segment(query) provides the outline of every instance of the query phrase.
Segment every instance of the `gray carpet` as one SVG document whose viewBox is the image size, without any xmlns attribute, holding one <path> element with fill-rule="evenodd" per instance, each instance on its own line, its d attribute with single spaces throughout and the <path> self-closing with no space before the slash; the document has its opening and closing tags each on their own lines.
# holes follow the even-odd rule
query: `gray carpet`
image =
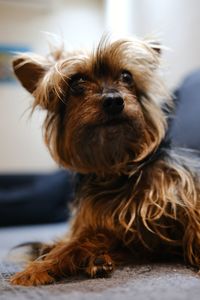
<svg viewBox="0 0 200 300">
<path fill-rule="evenodd" d="M 20 269 L 20 266 L 10 262 L 6 262 L 5 255 L 9 248 L 17 243 L 33 240 L 49 240 L 62 233 L 67 229 L 65 224 L 55 225 L 2 229 L 0 231 L 0 255 L 1 259 L 0 270 L 0 299 L 3 300 L 17 299 L 15 300 L 34 299 L 42 299 L 46 300 L 57 299 L 83 300 L 87 299 L 96 300 L 119 300 L 123 299 L 140 300 L 150 299 L 167 300 L 200 300 L 200 277 L 193 271 L 180 264 L 157 264 L 129 267 L 124 268 L 116 271 L 111 278 L 103 279 L 68 278 L 60 283 L 47 286 L 37 287 L 25 287 L 11 286 L 8 282 L 9 275 Z"/>
</svg>

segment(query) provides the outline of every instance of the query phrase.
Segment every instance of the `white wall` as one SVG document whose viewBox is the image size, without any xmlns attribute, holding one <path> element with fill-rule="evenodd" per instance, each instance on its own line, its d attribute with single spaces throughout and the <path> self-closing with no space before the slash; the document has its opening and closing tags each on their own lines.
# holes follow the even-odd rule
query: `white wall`
<svg viewBox="0 0 200 300">
<path fill-rule="evenodd" d="M 11 5 L 2 5 L 0 0 L 0 44 L 21 45 L 28 45 L 36 52 L 43 53 L 47 53 L 48 49 L 46 37 L 41 31 L 46 31 L 60 35 L 71 45 L 75 47 L 86 45 L 92 45 L 102 35 L 103 21 L 103 12 L 102 1 L 92 0 L 85 0 L 61 1 L 54 1 L 53 10 L 35 6 Z M 31 103 L 31 96 L 22 89 L 21 85 L 17 84 L 0 84 L 0 172 L 4 172 L 45 171 L 56 167 L 47 151 L 43 143 L 41 129 L 43 114 L 38 112 L 34 114 L 33 118 L 29 119 L 29 111 L 25 112 Z M 34 2 L 28 0 L 26 2 Z"/>
<path fill-rule="evenodd" d="M 172 51 L 164 51 L 163 58 L 166 69 L 167 67 L 166 79 L 169 86 L 173 87 L 177 86 L 184 77 L 186 75 L 193 70 L 200 67 L 200 0 L 106 0 L 106 10 L 107 8 L 106 19 L 107 27 L 116 32 L 122 34 L 134 34 L 140 36 L 148 36 L 152 34 L 161 38 L 162 44 L 170 48 Z"/>
</svg>

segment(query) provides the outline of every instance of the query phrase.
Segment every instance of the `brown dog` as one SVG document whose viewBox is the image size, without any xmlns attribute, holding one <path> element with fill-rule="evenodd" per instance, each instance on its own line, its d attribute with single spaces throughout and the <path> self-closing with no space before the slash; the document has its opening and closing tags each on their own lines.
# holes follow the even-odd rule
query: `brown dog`
<svg viewBox="0 0 200 300">
<path fill-rule="evenodd" d="M 88 53 L 83 51 L 71 53 L 63 51 L 56 51 L 47 57 L 24 54 L 16 57 L 13 63 L 15 73 L 22 84 L 34 97 L 33 109 L 38 106 L 46 111 L 44 130 L 45 141 L 54 159 L 62 166 L 83 174 L 76 198 L 70 233 L 67 237 L 52 245 L 41 249 L 39 258 L 28 265 L 25 270 L 11 277 L 12 284 L 29 285 L 47 284 L 62 277 L 84 272 L 92 277 L 105 276 L 111 273 L 116 266 L 132 262 L 137 256 L 149 258 L 164 255 L 178 255 L 184 257 L 185 261 L 198 268 L 200 264 L 200 209 L 199 176 L 191 159 L 185 158 L 166 145 L 165 140 L 167 124 L 165 111 L 166 105 L 171 106 L 171 100 L 158 72 L 160 57 L 160 47 L 155 42 L 135 40 L 121 40 L 110 42 L 103 38 L 95 51 Z"/>
</svg>

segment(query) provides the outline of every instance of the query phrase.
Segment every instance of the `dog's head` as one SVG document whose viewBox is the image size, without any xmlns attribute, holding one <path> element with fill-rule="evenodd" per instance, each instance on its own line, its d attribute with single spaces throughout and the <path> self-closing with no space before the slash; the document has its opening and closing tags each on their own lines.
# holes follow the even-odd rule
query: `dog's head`
<svg viewBox="0 0 200 300">
<path fill-rule="evenodd" d="M 70 53 L 64 51 L 56 52 L 50 56 L 46 57 L 24 54 L 16 57 L 12 64 L 16 75 L 26 89 L 33 94 L 35 100 L 33 107 L 39 106 L 47 111 L 47 115 L 44 125 L 45 140 L 54 159 L 61 165 L 83 173 L 112 174 L 126 173 L 143 160 L 158 147 L 165 134 L 166 120 L 162 107 L 169 98 L 158 73 L 160 54 L 160 49 L 158 45 L 148 41 L 130 40 L 121 40 L 109 42 L 104 39 L 100 43 L 95 51 L 89 53 L 82 51 Z"/>
</svg>

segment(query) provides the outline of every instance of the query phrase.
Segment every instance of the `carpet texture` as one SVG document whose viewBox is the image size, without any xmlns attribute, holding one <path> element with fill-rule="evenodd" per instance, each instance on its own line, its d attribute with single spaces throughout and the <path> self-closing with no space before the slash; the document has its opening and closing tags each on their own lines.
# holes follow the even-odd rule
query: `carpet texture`
<svg viewBox="0 0 200 300">
<path fill-rule="evenodd" d="M 112 277 L 107 279 L 99 279 L 71 278 L 65 280 L 60 283 L 46 286 L 36 287 L 27 287 L 11 286 L 8 281 L 8 275 L 20 269 L 13 265 L 1 263 L 0 300 L 8 300 L 13 299 L 17 300 L 32 299 L 42 299 L 47 300 L 56 299 L 65 300 L 63 299 L 84 300 L 88 299 L 97 300 L 109 300 L 113 299 L 118 300 L 124 299 L 129 300 L 136 299 L 144 300 L 148 299 L 169 300 L 195 300 L 200 299 L 200 278 L 190 270 L 180 265 L 159 265 L 128 267 L 115 271 Z"/>
<path fill-rule="evenodd" d="M 62 282 L 46 286 L 36 287 L 27 287 L 11 286 L 8 281 L 8 277 L 13 273 L 20 269 L 20 266 L 10 262 L 7 262 L 3 254 L 1 258 L 0 269 L 0 300 L 23 300 L 28 299 L 32 300 L 37 299 L 52 300 L 50 299 L 67 300 L 120 300 L 124 299 L 129 300 L 155 300 L 200 300 L 200 276 L 190 269 L 180 264 L 161 264 L 141 265 L 123 268 L 115 271 L 111 278 L 103 279 L 87 279 L 82 277 L 70 278 L 63 280 Z M 4 255 L 6 250 L 6 241 L 5 236 L 9 237 L 7 241 L 9 246 L 18 240 L 21 242 L 24 235 L 24 242 L 30 239 L 32 235 L 34 241 L 37 239 L 45 240 L 51 236 L 50 231 L 51 227 L 47 226 L 40 227 L 36 226 L 17 229 L 4 231 L 0 230 L 0 242 L 2 242 L 4 237 L 4 244 L 0 243 L 0 249 L 4 247 Z M 56 233 L 60 233 L 65 230 L 66 225 L 54 227 L 52 238 Z M 29 237 L 24 233 L 29 232 Z M 13 239 L 11 238 L 13 234 Z"/>
</svg>

